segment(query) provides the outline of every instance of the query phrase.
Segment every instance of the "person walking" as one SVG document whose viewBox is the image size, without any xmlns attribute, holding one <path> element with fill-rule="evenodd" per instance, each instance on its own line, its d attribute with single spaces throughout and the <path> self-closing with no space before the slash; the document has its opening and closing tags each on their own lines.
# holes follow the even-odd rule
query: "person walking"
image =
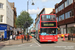
<svg viewBox="0 0 75 50">
<path fill-rule="evenodd" d="M 27 33 L 27 41 L 29 41 L 29 33 Z"/>
<path fill-rule="evenodd" d="M 3 33 L 2 35 L 2 38 L 1 38 L 3 42 L 4 38 Z"/>
<path fill-rule="evenodd" d="M 15 41 L 15 34 L 13 34 L 13 38 Z"/>
</svg>

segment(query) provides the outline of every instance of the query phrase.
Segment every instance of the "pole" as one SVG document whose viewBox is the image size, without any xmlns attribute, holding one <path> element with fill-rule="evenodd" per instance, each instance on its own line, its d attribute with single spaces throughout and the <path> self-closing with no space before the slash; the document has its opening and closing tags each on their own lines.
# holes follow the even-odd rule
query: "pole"
<svg viewBox="0 0 75 50">
<path fill-rule="evenodd" d="M 29 6 L 28 8 L 29 4 L 29 0 L 27 2 L 27 13 L 29 8 Z M 27 34 L 28 32 L 28 27 L 27 29 Z"/>
</svg>

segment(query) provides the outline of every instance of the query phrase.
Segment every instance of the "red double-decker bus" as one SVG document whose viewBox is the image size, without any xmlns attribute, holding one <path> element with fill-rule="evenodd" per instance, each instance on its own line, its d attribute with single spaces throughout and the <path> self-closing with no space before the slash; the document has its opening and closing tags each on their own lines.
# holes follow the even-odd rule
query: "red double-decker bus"
<svg viewBox="0 0 75 50">
<path fill-rule="evenodd" d="M 36 29 L 37 33 L 36 34 L 36 39 L 40 41 L 41 42 L 57 42 L 58 41 L 57 32 L 57 24 L 56 15 L 54 14 L 41 14 L 36 24 Z"/>
</svg>

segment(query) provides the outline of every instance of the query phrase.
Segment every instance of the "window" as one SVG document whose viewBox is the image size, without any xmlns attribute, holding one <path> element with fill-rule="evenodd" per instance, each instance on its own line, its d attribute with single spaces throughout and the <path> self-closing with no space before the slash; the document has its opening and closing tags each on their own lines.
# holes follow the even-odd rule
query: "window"
<svg viewBox="0 0 75 50">
<path fill-rule="evenodd" d="M 75 33 L 75 27 L 68 27 L 67 29 L 67 33 Z"/>
<path fill-rule="evenodd" d="M 58 23 L 58 17 L 56 18 L 57 20 Z"/>
<path fill-rule="evenodd" d="M 41 35 L 47 35 L 52 34 L 56 34 L 56 28 L 41 28 L 40 31 Z"/>
<path fill-rule="evenodd" d="M 74 10 L 72 10 L 65 13 L 65 15 L 66 19 L 71 17 L 74 16 Z"/>
<path fill-rule="evenodd" d="M 3 34 L 4 37 L 4 30 L 0 30 L 0 38 L 1 38 Z"/>
<path fill-rule="evenodd" d="M 56 21 L 56 16 L 54 15 L 42 15 L 41 18 L 42 21 Z"/>
<path fill-rule="evenodd" d="M 0 4 L 0 8 L 3 8 L 3 4 L 1 2 Z"/>
<path fill-rule="evenodd" d="M 0 15 L 0 22 L 3 22 L 3 15 Z"/>
<path fill-rule="evenodd" d="M 66 8 L 68 6 L 68 2 L 66 0 L 65 5 Z"/>
<path fill-rule="evenodd" d="M 56 13 L 58 13 L 58 8 L 56 8 Z"/>
<path fill-rule="evenodd" d="M 59 17 L 59 21 L 64 20 L 64 14 L 60 16 Z"/>
<path fill-rule="evenodd" d="M 63 8 L 64 10 L 64 2 L 63 4 L 59 6 L 59 10 L 60 12 Z"/>
<path fill-rule="evenodd" d="M 66 7 L 73 3 L 73 0 L 67 0 L 65 3 L 65 7 Z"/>
<path fill-rule="evenodd" d="M 69 0 L 69 5 L 73 3 L 73 0 Z"/>
</svg>

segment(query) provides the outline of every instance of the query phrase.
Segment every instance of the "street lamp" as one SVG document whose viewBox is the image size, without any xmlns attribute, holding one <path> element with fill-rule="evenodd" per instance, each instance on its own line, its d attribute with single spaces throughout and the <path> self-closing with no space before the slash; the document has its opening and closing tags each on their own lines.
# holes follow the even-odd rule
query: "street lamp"
<svg viewBox="0 0 75 50">
<path fill-rule="evenodd" d="M 32 5 L 34 5 L 34 4 L 33 0 L 32 1 Z"/>
<path fill-rule="evenodd" d="M 27 13 L 28 11 L 29 7 L 28 9 L 29 5 L 29 0 L 27 2 Z M 34 5 L 34 4 L 33 0 L 32 1 L 32 5 Z"/>
<path fill-rule="evenodd" d="M 28 11 L 29 7 L 28 9 L 29 5 L 29 0 L 27 2 L 27 13 Z M 32 1 L 32 5 L 34 5 L 34 4 L 33 0 Z M 27 34 L 28 32 L 28 27 L 27 29 Z"/>
</svg>

